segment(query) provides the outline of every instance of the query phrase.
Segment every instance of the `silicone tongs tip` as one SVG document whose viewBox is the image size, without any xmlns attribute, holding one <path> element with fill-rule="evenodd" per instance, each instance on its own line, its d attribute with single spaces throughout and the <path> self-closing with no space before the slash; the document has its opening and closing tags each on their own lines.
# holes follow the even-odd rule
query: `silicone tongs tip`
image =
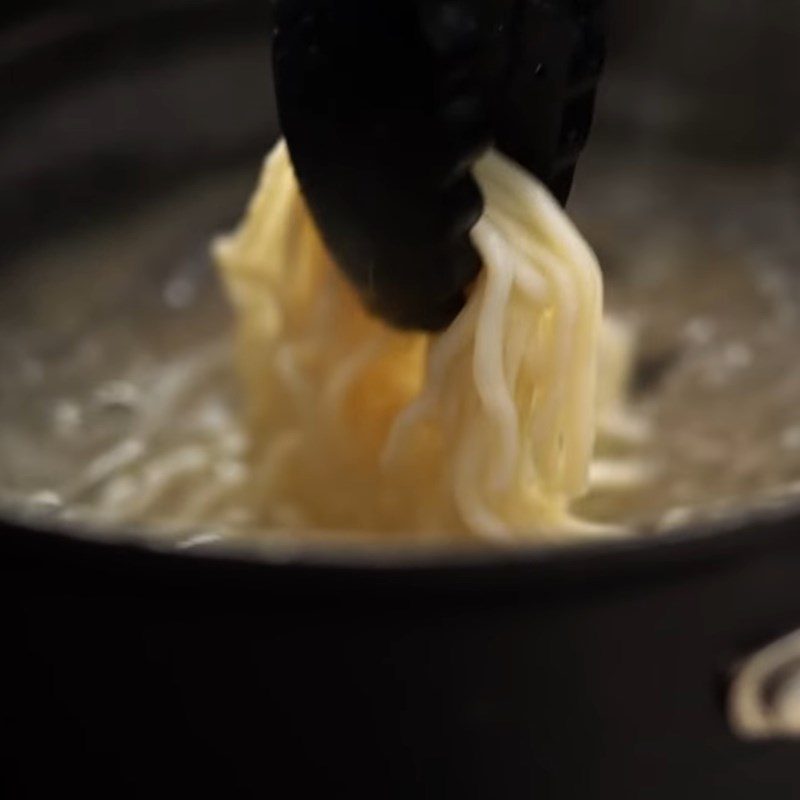
<svg viewBox="0 0 800 800">
<path fill-rule="evenodd" d="M 396 327 L 438 330 L 449 324 L 464 304 L 467 289 L 480 270 L 480 261 L 469 240 L 469 232 L 482 213 L 483 199 L 469 170 L 492 143 L 546 183 L 563 203 L 567 199 L 576 162 L 591 127 L 595 88 L 605 53 L 600 0 L 278 0 L 273 55 L 279 114 L 298 178 L 313 216 L 339 266 L 358 289 L 368 307 Z"/>
</svg>

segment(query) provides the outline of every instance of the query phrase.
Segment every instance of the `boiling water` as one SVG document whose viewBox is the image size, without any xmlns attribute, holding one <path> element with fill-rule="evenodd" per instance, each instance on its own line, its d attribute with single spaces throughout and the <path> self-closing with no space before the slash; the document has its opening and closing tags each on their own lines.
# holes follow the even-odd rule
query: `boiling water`
<svg viewBox="0 0 800 800">
<path fill-rule="evenodd" d="M 192 186 L 121 219 L 98 221 L 91 231 L 68 240 L 39 246 L 10 268 L 0 300 L 0 367 L 4 376 L 0 404 L 0 502 L 8 512 L 98 523 L 117 531 L 135 522 L 184 538 L 189 531 L 252 532 L 255 524 L 243 499 L 247 478 L 246 438 L 239 422 L 238 398 L 232 364 L 231 317 L 207 252 L 210 239 L 236 222 L 255 178 L 255 168 Z M 588 498 L 583 505 L 593 516 L 650 530 L 678 525 L 697 515 L 725 513 L 800 492 L 800 369 L 796 368 L 795 342 L 800 341 L 800 247 L 793 185 L 781 170 L 714 171 L 691 164 L 622 164 L 605 157 L 585 167 L 571 207 L 582 229 L 597 248 L 608 279 L 608 304 L 637 327 L 641 345 L 633 400 L 651 433 L 630 456 L 648 463 L 647 479 L 636 488 Z"/>
</svg>

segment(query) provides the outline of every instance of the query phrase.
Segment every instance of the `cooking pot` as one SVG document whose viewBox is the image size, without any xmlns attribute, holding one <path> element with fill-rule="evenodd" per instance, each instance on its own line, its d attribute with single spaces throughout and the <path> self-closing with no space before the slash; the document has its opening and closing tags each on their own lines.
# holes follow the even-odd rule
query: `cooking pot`
<svg viewBox="0 0 800 800">
<path fill-rule="evenodd" d="M 800 665 L 800 514 L 800 505 L 784 503 L 647 537 L 564 547 L 460 550 L 291 544 L 177 549 L 132 529 L 110 536 L 75 524 L 20 517 L 7 510 L 0 521 L 0 617 L 3 642 L 0 724 L 4 737 L 0 792 L 6 798 L 76 796 L 286 798 L 319 795 L 380 798 L 550 798 L 789 800 L 800 793 Z M 257 162 L 277 135 L 269 69 L 269 10 L 267 2 L 180 0 L 126 4 L 74 1 L 10 4 L 2 30 L 4 124 L 0 133 L 1 278 L 9 285 L 8 265 L 35 242 L 90 225 L 100 210 L 132 208 L 199 174 Z M 686 149 L 706 159 L 790 160 L 798 134 L 794 91 L 800 18 L 793 3 L 672 3 L 621 2 L 615 7 L 613 52 L 596 135 L 651 154 Z"/>
</svg>

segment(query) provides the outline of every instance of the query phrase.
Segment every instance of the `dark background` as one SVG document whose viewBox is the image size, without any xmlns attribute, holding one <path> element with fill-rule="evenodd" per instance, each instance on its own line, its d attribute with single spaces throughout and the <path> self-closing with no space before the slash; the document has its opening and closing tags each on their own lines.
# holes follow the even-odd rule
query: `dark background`
<svg viewBox="0 0 800 800">
<path fill-rule="evenodd" d="M 12 0 L 0 12 L 0 216 L 5 220 L 0 255 L 5 260 L 37 238 L 96 219 L 98 209 L 153 195 L 198 173 L 257 163 L 277 135 L 268 48 L 271 12 L 269 0 L 60 0 Z M 776 163 L 791 169 L 800 159 L 800 3 L 794 0 L 610 0 L 609 62 L 600 90 L 592 144 L 658 159 L 663 151 L 687 153 L 707 161 Z"/>
<path fill-rule="evenodd" d="M 716 154 L 795 150 L 800 136 L 800 90 L 797 79 L 800 69 L 800 3 L 790 0 L 608 0 L 611 11 L 611 66 L 607 77 L 600 124 L 613 123 L 615 131 L 634 124 L 649 139 L 664 137 L 674 146 L 699 149 Z M 47 29 L 85 17 L 95 19 L 160 7 L 183 9 L 193 6 L 235 7 L 245 5 L 269 18 L 269 1 L 239 3 L 222 0 L 141 0 L 135 3 L 108 0 L 10 0 L 0 12 L 0 26 L 6 29 L 0 44 L 0 64 L 7 57 L 9 35 L 24 22 L 30 35 L 47 36 Z M 44 16 L 48 19 L 35 32 L 30 20 Z"/>
</svg>

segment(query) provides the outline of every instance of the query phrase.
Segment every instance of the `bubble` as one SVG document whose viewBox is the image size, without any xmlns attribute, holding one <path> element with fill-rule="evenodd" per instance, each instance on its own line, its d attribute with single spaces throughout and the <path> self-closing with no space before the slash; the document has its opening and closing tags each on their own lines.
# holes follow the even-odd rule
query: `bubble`
<svg viewBox="0 0 800 800">
<path fill-rule="evenodd" d="M 702 317 L 692 318 L 685 326 L 683 333 L 684 339 L 689 343 L 700 346 L 709 344 L 713 339 L 716 333 L 716 328 L 712 320 Z"/>
<path fill-rule="evenodd" d="M 194 282 L 185 276 L 181 276 L 170 280 L 165 287 L 163 293 L 163 298 L 166 305 L 176 310 L 182 310 L 188 308 L 193 302 L 196 296 L 197 291 Z"/>
<path fill-rule="evenodd" d="M 73 438 L 78 434 L 82 427 L 83 421 L 83 412 L 80 405 L 76 402 L 71 400 L 62 399 L 55 403 L 52 413 L 52 423 L 55 434 L 62 439 L 68 439 Z"/>
<path fill-rule="evenodd" d="M 787 450 L 793 451 L 800 450 L 800 423 L 789 427 L 783 430 L 780 437 L 781 447 Z"/>
<path fill-rule="evenodd" d="M 29 510 L 35 513 L 52 514 L 62 509 L 63 505 L 63 499 L 57 492 L 49 490 L 41 490 L 34 493 L 27 498 L 27 506 Z"/>
<path fill-rule="evenodd" d="M 195 535 L 176 544 L 176 549 L 183 550 L 195 548 L 218 543 L 223 541 L 223 537 L 220 533 L 208 532 Z"/>
<path fill-rule="evenodd" d="M 734 370 L 744 369 L 752 365 L 754 358 L 752 348 L 745 344 L 740 342 L 735 342 L 726 346 L 723 352 L 722 357 L 723 362 L 729 369 Z"/>
<path fill-rule="evenodd" d="M 94 400 L 102 410 L 113 410 L 134 411 L 139 405 L 142 399 L 141 390 L 134 384 L 128 381 L 120 380 L 105 383 L 94 392 Z"/>
</svg>

